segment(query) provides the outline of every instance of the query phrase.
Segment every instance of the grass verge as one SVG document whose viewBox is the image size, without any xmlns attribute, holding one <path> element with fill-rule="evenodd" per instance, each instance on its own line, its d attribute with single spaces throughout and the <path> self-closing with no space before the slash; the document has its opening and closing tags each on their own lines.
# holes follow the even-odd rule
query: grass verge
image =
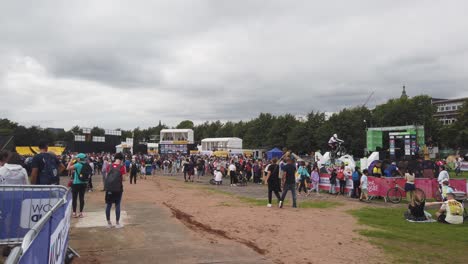
<svg viewBox="0 0 468 264">
<path fill-rule="evenodd" d="M 436 223 L 410 223 L 403 219 L 404 208 L 371 208 L 368 207 L 357 210 L 350 211 L 357 218 L 359 223 L 373 228 L 362 230 L 358 231 L 363 235 L 369 238 L 371 242 L 380 247 L 385 251 L 394 263 L 468 263 L 467 251 L 468 245 L 468 226 L 466 223 L 462 225 L 447 225 Z"/>
</svg>

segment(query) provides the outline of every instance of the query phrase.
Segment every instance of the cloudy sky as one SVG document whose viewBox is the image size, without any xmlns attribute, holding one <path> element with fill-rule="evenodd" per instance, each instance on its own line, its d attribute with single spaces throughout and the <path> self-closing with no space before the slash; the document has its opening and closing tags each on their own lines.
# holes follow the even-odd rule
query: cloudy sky
<svg viewBox="0 0 468 264">
<path fill-rule="evenodd" d="M 333 111 L 363 103 L 371 92 L 376 91 L 369 106 L 400 95 L 402 85 L 406 84 L 409 95 L 428 94 L 437 97 L 453 97 L 468 96 L 468 1 L 313 1 L 233 0 L 163 1 L 46 1 L 0 0 L 0 117 L 6 117 L 26 125 L 40 125 L 44 127 L 99 126 L 107 128 L 126 128 L 154 126 L 161 120 L 171 126 L 187 118 L 199 122 L 206 120 L 232 120 L 249 119 L 262 112 L 303 114 L 312 111 Z"/>
</svg>

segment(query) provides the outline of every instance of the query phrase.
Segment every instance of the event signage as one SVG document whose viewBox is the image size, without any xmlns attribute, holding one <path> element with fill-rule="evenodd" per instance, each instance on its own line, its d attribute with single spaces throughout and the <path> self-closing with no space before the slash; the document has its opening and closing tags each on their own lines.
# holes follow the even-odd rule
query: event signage
<svg viewBox="0 0 468 264">
<path fill-rule="evenodd" d="M 463 171 L 468 171 L 468 162 L 464 161 L 466 162 L 461 162 L 460 165 L 460 170 Z"/>
<path fill-rule="evenodd" d="M 404 189 L 405 183 L 406 182 L 404 178 L 398 177 L 393 178 L 391 177 L 384 177 L 380 178 L 369 176 L 368 179 L 368 191 L 369 195 L 373 196 L 377 196 L 386 197 L 387 191 L 391 188 L 395 188 L 395 181 L 400 188 Z M 427 198 L 434 198 L 438 190 L 438 184 L 437 179 L 421 178 L 415 178 L 415 186 L 423 190 Z M 450 186 L 456 190 L 466 192 L 467 190 L 467 183 L 466 179 L 450 179 Z M 322 190 L 330 190 L 329 174 L 321 174 L 320 179 L 319 188 Z M 348 180 L 346 186 L 346 191 L 350 191 L 353 187 L 352 188 L 353 184 L 352 180 Z M 339 185 L 335 188 L 339 191 Z M 404 190 L 401 191 L 404 193 Z"/>
<path fill-rule="evenodd" d="M 71 206 L 71 202 L 68 202 L 68 206 L 67 206 L 63 217 L 50 237 L 49 256 L 49 264 L 59 264 L 64 263 L 64 257 L 66 253 L 66 249 L 68 245 L 68 234 L 70 227 Z"/>
<path fill-rule="evenodd" d="M 26 199 L 22 201 L 21 210 L 21 217 L 20 224 L 21 228 L 30 228 L 42 218 L 59 200 L 58 198 L 53 198 L 51 199 Z"/>
</svg>

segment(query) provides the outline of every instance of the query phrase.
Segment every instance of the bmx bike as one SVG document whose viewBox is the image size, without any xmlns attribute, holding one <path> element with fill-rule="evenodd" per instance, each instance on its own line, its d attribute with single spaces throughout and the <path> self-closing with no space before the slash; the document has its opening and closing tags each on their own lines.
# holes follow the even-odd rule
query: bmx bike
<svg viewBox="0 0 468 264">
<path fill-rule="evenodd" d="M 397 184 L 396 180 L 394 180 L 394 182 L 395 186 L 391 188 L 387 191 L 386 197 L 386 201 L 389 201 L 394 204 L 397 204 L 401 202 L 403 195 L 404 192 L 405 194 L 405 190 Z M 415 188 L 415 190 L 411 191 L 413 193 L 410 195 L 418 195 L 424 202 L 426 198 L 426 196 L 423 190 L 419 188 Z"/>
<path fill-rule="evenodd" d="M 330 153 L 330 157 L 332 162 L 334 163 L 336 159 L 346 154 L 347 154 L 346 148 L 342 145 L 344 143 L 342 142 L 337 142 L 338 145 L 334 151 L 333 149 Z"/>
</svg>

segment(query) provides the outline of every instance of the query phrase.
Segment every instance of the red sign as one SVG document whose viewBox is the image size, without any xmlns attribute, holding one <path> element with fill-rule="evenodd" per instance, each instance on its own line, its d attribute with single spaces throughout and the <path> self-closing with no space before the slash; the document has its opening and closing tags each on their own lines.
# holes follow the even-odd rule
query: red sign
<svg viewBox="0 0 468 264">
<path fill-rule="evenodd" d="M 404 196 L 404 188 L 406 181 L 402 178 L 388 178 L 386 177 L 380 178 L 369 176 L 368 179 L 368 191 L 369 195 L 373 196 L 377 196 L 386 197 L 387 192 L 390 188 L 394 188 L 396 186 L 395 183 L 401 188 Z M 426 198 L 434 198 L 438 190 L 438 183 L 436 179 L 421 178 L 417 178 L 415 181 L 415 187 L 423 190 L 426 195 Z M 466 179 L 450 179 L 450 185 L 454 190 L 458 191 L 467 192 L 467 183 Z M 319 187 L 323 190 L 330 190 L 329 174 L 320 174 L 320 183 Z M 346 186 L 346 191 L 350 191 L 353 187 L 353 181 L 348 179 Z M 339 185 L 335 188 L 339 191 Z"/>
</svg>

